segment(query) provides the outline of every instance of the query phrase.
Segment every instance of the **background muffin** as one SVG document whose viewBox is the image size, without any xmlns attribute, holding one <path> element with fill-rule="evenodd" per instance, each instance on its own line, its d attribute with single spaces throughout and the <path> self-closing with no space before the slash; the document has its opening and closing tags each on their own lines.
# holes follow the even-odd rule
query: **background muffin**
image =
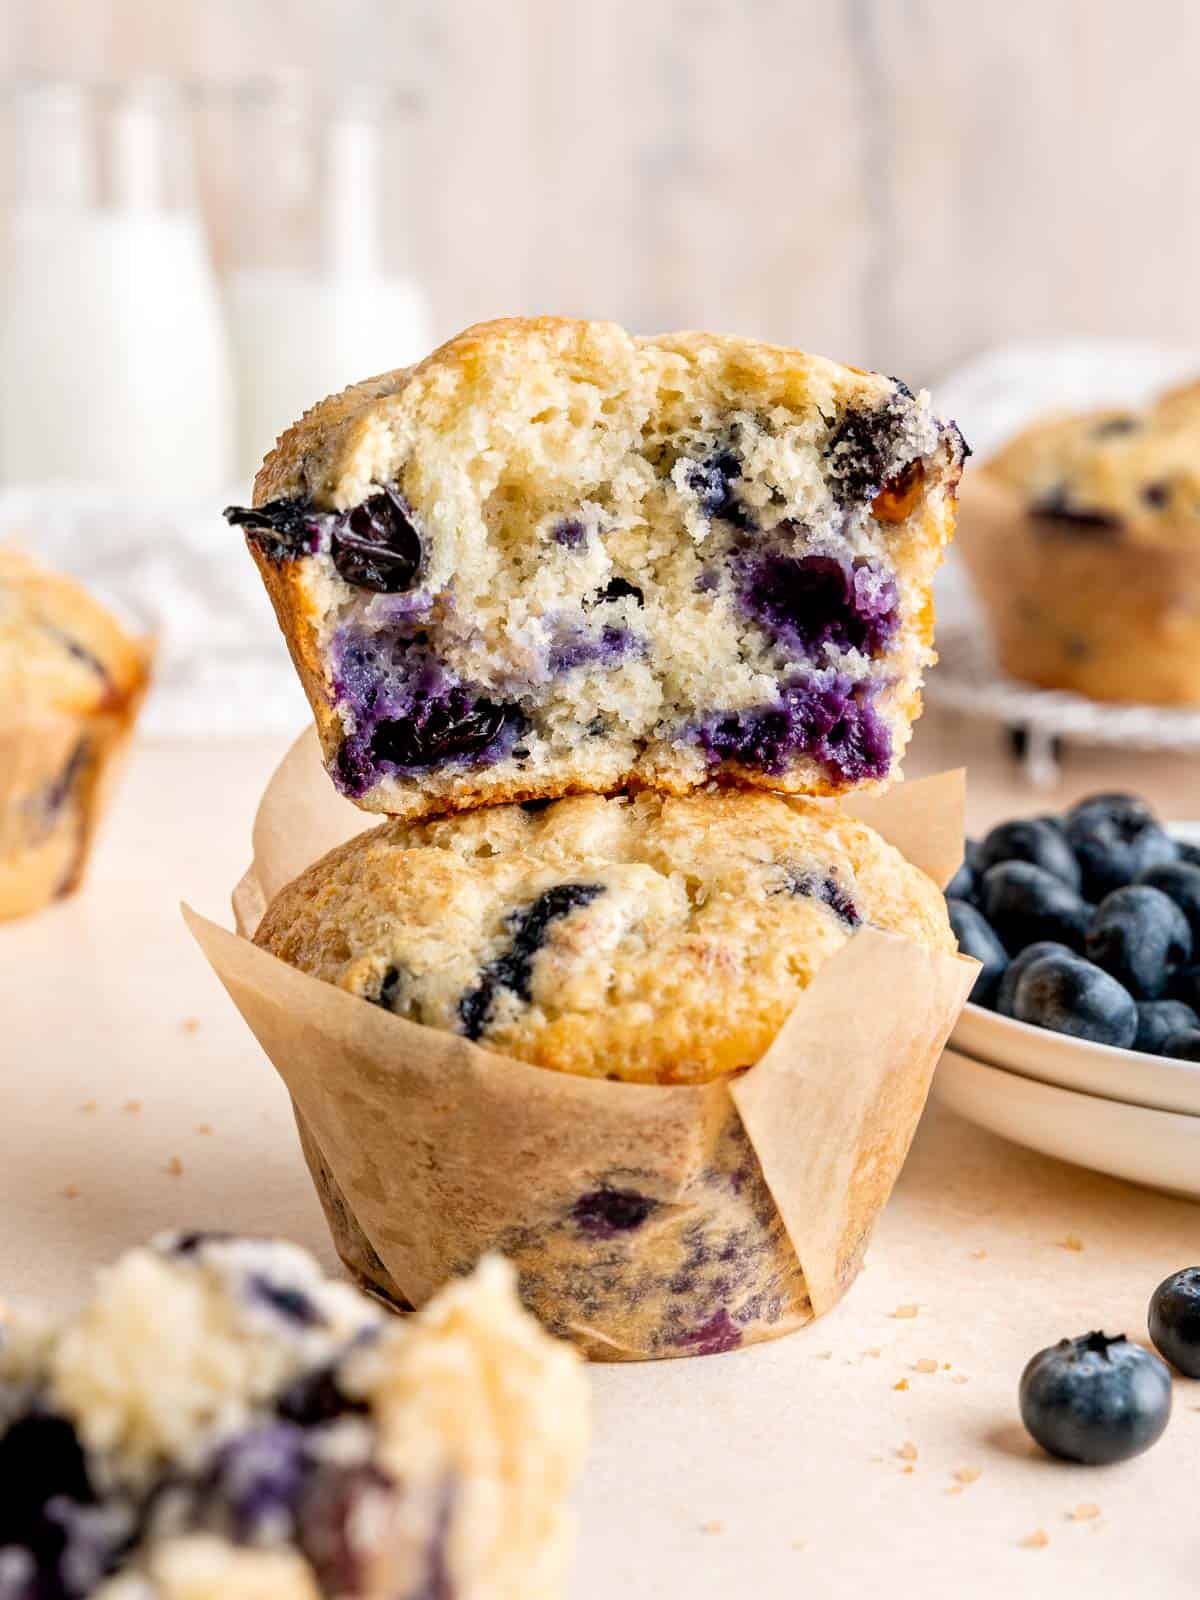
<svg viewBox="0 0 1200 1600">
<path fill-rule="evenodd" d="M 1144 412 L 1110 410 L 1042 422 L 1026 430 L 972 475 L 963 498 L 962 551 L 993 632 L 1002 665 L 1011 675 L 1045 687 L 1073 690 L 1100 700 L 1169 704 L 1200 703 L 1200 383 L 1170 391 Z"/>
<path fill-rule="evenodd" d="M 423 1025 L 460 1034 L 528 1062 L 566 1072 L 644 1082 L 700 1083 L 754 1063 L 763 1055 L 813 974 L 865 921 L 944 953 L 956 948 L 935 884 L 864 824 L 821 804 L 755 792 L 572 798 L 541 806 L 505 806 L 420 824 L 386 823 L 328 854 L 275 898 L 255 936 L 258 944 L 295 966 Z"/>
<path fill-rule="evenodd" d="M 80 881 L 116 759 L 129 734 L 147 684 L 150 655 L 145 641 L 132 637 L 103 606 L 71 579 L 47 571 L 17 549 L 0 549 L 0 917 L 21 915 L 73 890 Z"/>
</svg>

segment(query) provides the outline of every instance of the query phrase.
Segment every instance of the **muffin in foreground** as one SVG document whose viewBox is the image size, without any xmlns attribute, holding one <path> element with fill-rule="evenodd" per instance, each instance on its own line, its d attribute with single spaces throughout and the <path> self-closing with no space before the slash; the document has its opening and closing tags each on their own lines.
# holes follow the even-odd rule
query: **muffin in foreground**
<svg viewBox="0 0 1200 1600">
<path fill-rule="evenodd" d="M 644 787 L 682 794 L 710 780 L 821 795 L 894 777 L 919 706 L 920 677 L 932 658 L 932 577 L 952 532 L 963 440 L 901 383 L 794 351 L 699 332 L 637 340 L 610 323 L 509 319 L 472 328 L 415 368 L 370 380 L 320 404 L 284 436 L 257 476 L 253 509 L 227 513 L 245 529 L 316 717 L 330 774 L 363 807 L 410 819 L 492 802 Z"/>
<path fill-rule="evenodd" d="M 586 1428 L 586 1390 L 573 1353 L 551 1340 L 515 1303 L 509 1269 L 494 1259 L 438 1297 L 416 1320 L 398 1324 L 350 1286 L 325 1279 L 305 1252 L 281 1242 L 193 1234 L 169 1236 L 119 1259 L 77 1316 L 59 1327 L 13 1313 L 0 1327 L 0 1595 L 52 1600 L 322 1600 L 326 1597 L 414 1600 L 453 1595 L 464 1600 L 549 1600 L 558 1595 L 569 1530 L 565 1500 L 579 1465 Z"/>
<path fill-rule="evenodd" d="M 74 581 L 48 571 L 14 548 L 0 548 L 0 918 L 22 915 L 72 891 L 79 884 L 116 761 L 129 735 L 148 680 L 149 658 L 145 642 L 131 637 L 110 613 Z"/>
<path fill-rule="evenodd" d="M 946 954 L 955 948 L 941 894 L 933 882 L 864 824 L 817 801 L 720 791 L 686 796 L 572 797 L 544 805 L 509 805 L 422 823 L 387 822 L 328 854 L 275 898 L 254 941 L 290 964 L 419 1024 L 458 1034 L 542 1068 L 632 1082 L 700 1084 L 755 1063 L 764 1053 L 815 972 L 866 922 Z"/>
<path fill-rule="evenodd" d="M 1012 676 L 1049 688 L 1071 690 L 1099 700 L 1167 705 L 1200 703 L 1200 383 L 1167 393 L 1145 411 L 1106 410 L 1040 422 L 1021 433 L 974 474 L 962 516 L 962 552 L 990 623 L 1002 665 Z"/>
</svg>

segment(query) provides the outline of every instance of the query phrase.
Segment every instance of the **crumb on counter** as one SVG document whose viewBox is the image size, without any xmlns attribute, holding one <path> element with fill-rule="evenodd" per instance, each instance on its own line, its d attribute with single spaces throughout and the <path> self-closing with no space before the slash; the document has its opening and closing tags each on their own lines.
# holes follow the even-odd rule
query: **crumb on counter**
<svg viewBox="0 0 1200 1600">
<path fill-rule="evenodd" d="M 1045 1530 L 1040 1528 L 1035 1530 L 1020 1541 L 1021 1548 L 1036 1549 L 1047 1547 L 1050 1541 L 1049 1537 Z"/>
<path fill-rule="evenodd" d="M 893 1319 L 905 1320 L 915 1318 L 918 1314 L 919 1308 L 917 1304 L 904 1304 L 899 1306 L 890 1314 Z"/>
</svg>

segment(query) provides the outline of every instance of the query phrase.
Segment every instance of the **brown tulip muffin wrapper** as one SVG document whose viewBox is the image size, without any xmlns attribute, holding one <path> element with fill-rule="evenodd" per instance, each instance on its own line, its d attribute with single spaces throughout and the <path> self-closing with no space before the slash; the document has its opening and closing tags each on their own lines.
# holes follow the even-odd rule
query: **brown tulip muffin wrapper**
<svg viewBox="0 0 1200 1600">
<path fill-rule="evenodd" d="M 289 754 L 265 794 L 254 829 L 255 864 L 236 891 L 237 936 L 184 909 L 192 932 L 293 1097 L 303 1149 L 342 1261 L 362 1286 L 399 1307 L 417 1306 L 494 1248 L 515 1261 L 525 1301 L 544 1323 L 598 1360 L 640 1359 L 716 1352 L 785 1334 L 832 1307 L 852 1282 L 911 1141 L 939 1055 L 975 977 L 976 965 L 865 927 L 818 972 L 765 1056 L 747 1072 L 699 1086 L 638 1085 L 560 1074 L 491 1052 L 463 1038 L 408 1022 L 281 962 L 249 941 L 263 908 L 285 882 L 368 820 L 327 785 L 311 733 Z M 847 805 L 944 883 L 961 859 L 963 784 L 958 772 Z"/>
<path fill-rule="evenodd" d="M 78 713 L 63 711 L 18 711 L 17 720 L 0 732 L 0 919 L 28 914 L 78 888 L 86 871 L 97 830 L 123 762 L 149 682 L 155 645 L 148 639 L 143 643 L 145 670 L 136 687 L 109 707 Z M 74 761 L 77 765 L 57 811 L 41 824 L 34 813 L 40 795 L 49 793 Z"/>
<path fill-rule="evenodd" d="M 983 470 L 968 478 L 961 497 L 958 544 L 987 618 L 1001 666 L 1014 678 L 1045 688 L 1072 691 L 1101 701 L 1165 705 L 1200 704 L 1200 543 L 1185 529 L 1175 544 L 1123 539 L 1118 531 L 1057 529 L 1053 520 L 1031 516 L 1018 493 Z"/>
</svg>

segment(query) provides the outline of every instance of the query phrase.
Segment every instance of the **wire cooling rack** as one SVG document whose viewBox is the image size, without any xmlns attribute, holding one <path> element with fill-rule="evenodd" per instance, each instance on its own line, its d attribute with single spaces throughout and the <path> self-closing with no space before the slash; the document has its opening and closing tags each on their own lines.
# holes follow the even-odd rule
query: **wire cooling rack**
<svg viewBox="0 0 1200 1600">
<path fill-rule="evenodd" d="M 1006 676 L 997 664 L 982 625 L 954 624 L 938 632 L 939 663 L 927 680 L 925 695 L 931 704 L 1005 726 L 1030 784 L 1038 788 L 1050 788 L 1057 780 L 1061 747 L 1065 742 L 1192 754 L 1200 753 L 1200 708 L 1161 707 L 1097 702 L 1075 693 L 1039 689 Z"/>
</svg>

